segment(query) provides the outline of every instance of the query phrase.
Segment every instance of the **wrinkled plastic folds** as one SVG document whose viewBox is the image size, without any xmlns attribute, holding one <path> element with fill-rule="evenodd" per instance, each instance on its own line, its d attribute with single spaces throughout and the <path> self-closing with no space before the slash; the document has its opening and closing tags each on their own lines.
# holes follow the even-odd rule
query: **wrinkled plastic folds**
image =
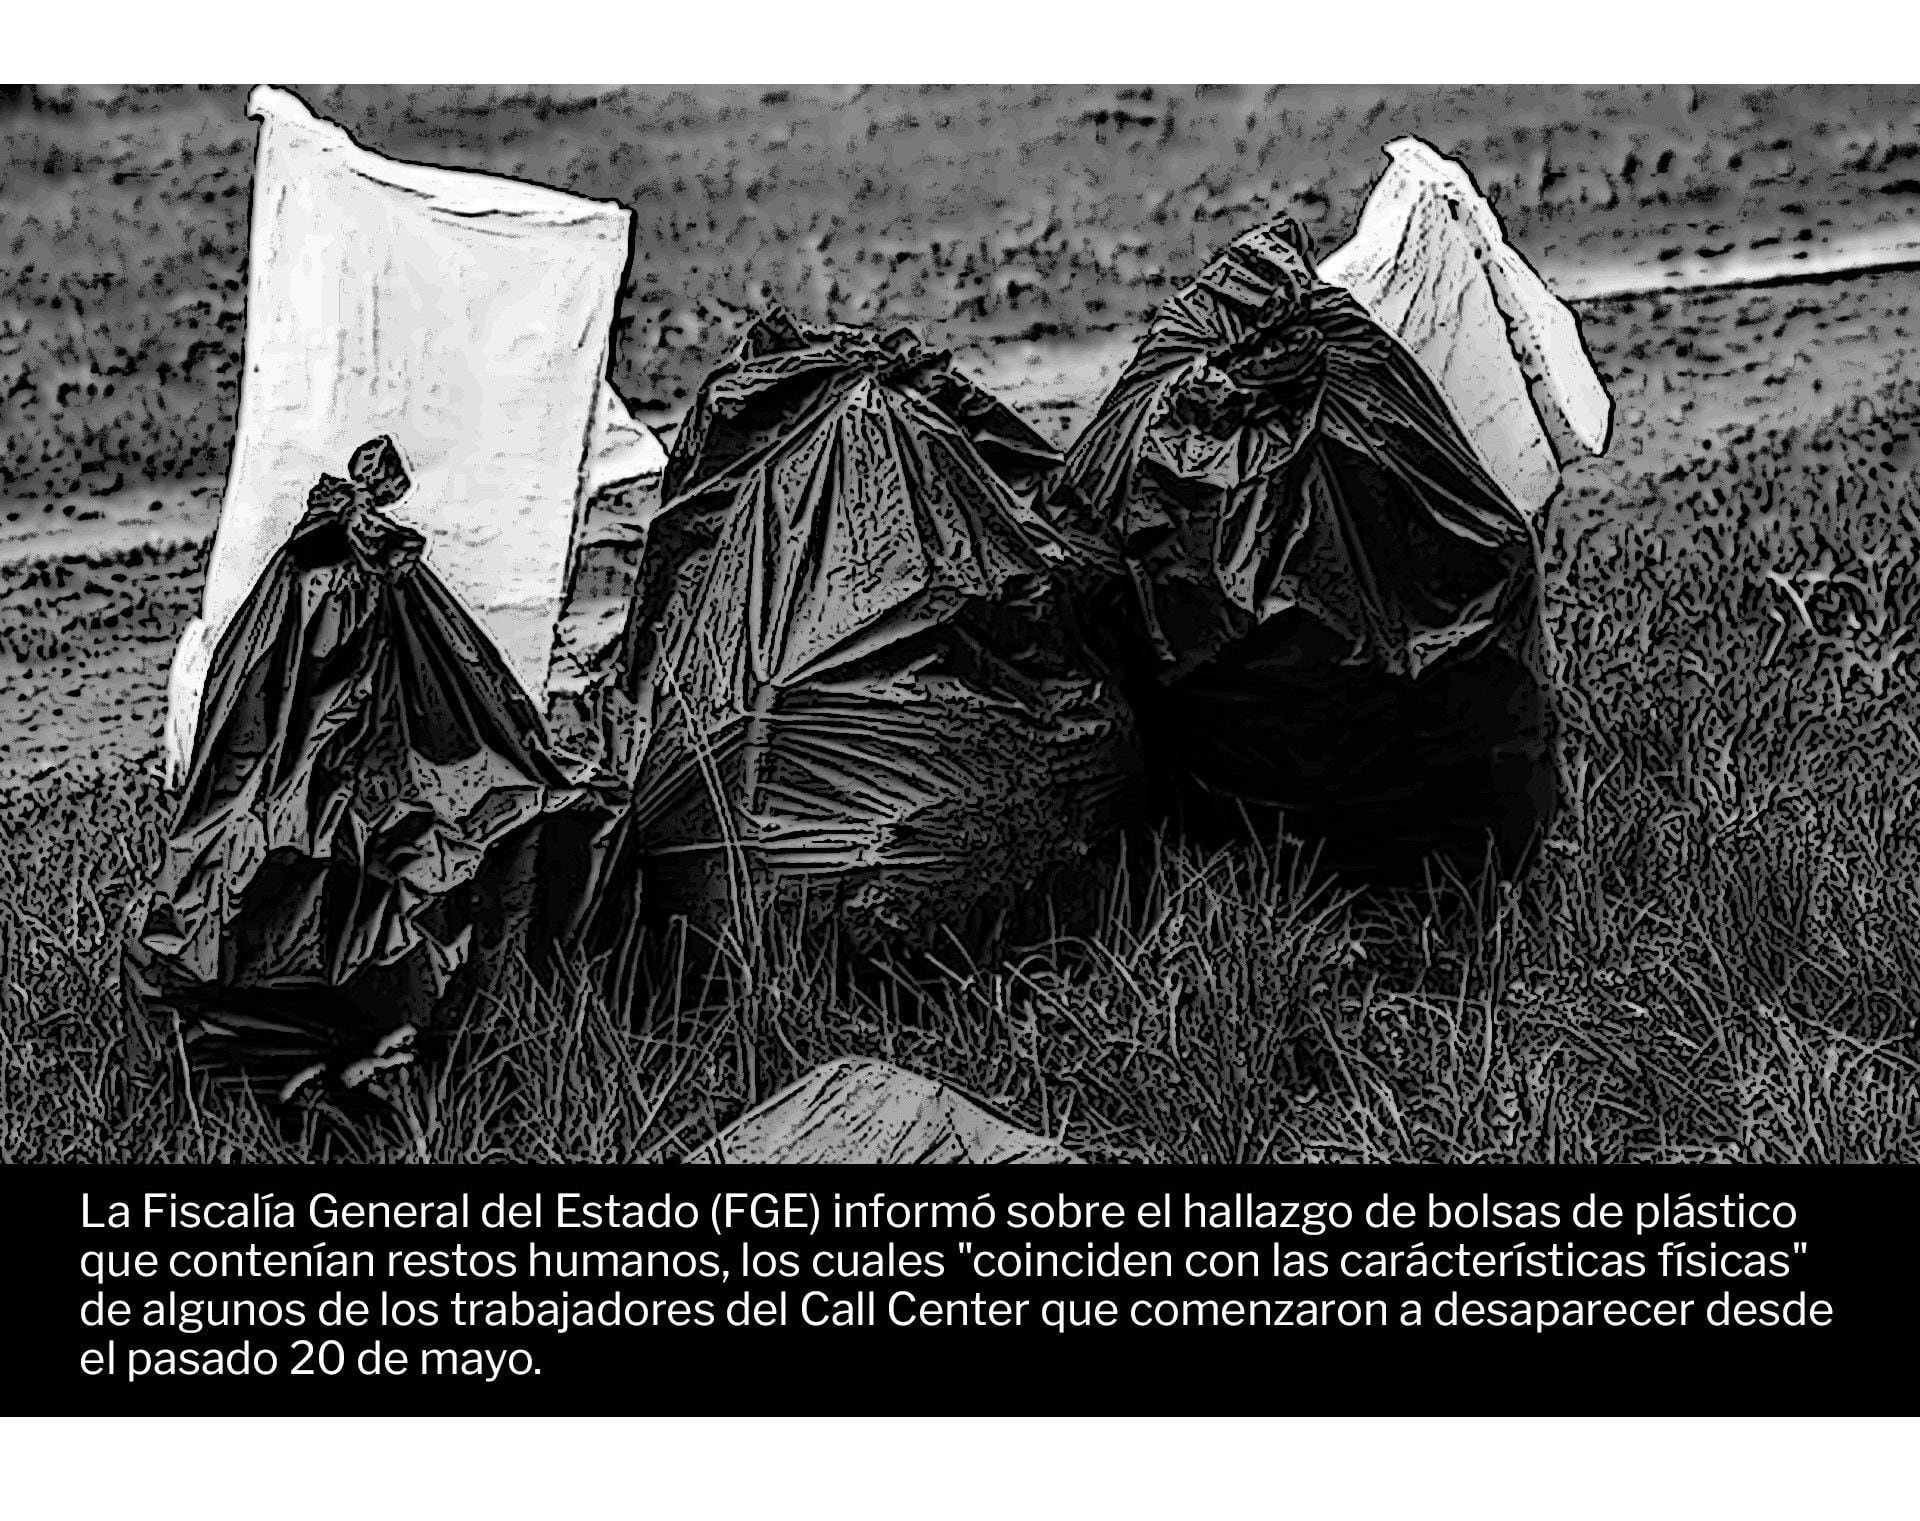
<svg viewBox="0 0 1920 1521">
<path fill-rule="evenodd" d="M 1464 168 L 1416 138 L 1387 144 L 1390 168 L 1371 192 L 1352 239 L 1319 263 L 1319 277 L 1352 293 L 1376 320 L 1407 345 L 1431 375 L 1491 473 L 1524 514 L 1537 515 L 1557 491 L 1564 465 L 1605 451 L 1611 424 L 1611 403 L 1583 345 L 1576 316 L 1505 239 L 1499 220 Z"/>
<path fill-rule="evenodd" d="M 957 1089 L 886 1062 L 844 1057 L 819 1067 L 734 1122 L 686 1158 L 689 1162 L 921 1166 L 1076 1162 L 1080 1159 L 1057 1142 L 1014 1125 Z"/>
<path fill-rule="evenodd" d="M 169 683 L 168 768 L 177 783 L 191 754 L 210 652 L 304 512 L 308 486 L 369 436 L 390 435 L 407 455 L 415 483 L 398 516 L 425 536 L 437 575 L 465 605 L 526 691 L 541 702 L 584 486 L 626 466 L 589 457 L 590 442 L 632 455 L 632 422 L 604 388 L 610 328 L 631 240 L 628 209 L 501 177 L 397 162 L 363 148 L 288 92 L 262 87 L 249 97 L 249 114 L 261 120 L 252 194 L 244 372 L 232 459 L 198 621 L 183 636 Z"/>
<path fill-rule="evenodd" d="M 1062 509 L 1106 531 L 1123 552 L 1132 583 L 1130 683 L 1144 748 L 1163 798 L 1200 834 L 1287 829 L 1319 842 L 1326 865 L 1372 878 L 1411 876 L 1433 852 L 1476 866 L 1492 842 L 1505 862 L 1518 861 L 1552 812 L 1554 788 L 1546 686 L 1542 677 L 1538 551 L 1527 522 L 1464 437 L 1430 376 L 1349 294 L 1315 278 L 1304 231 L 1285 218 L 1238 238 L 1159 310 L 1134 359 L 1069 455 Z"/>
<path fill-rule="evenodd" d="M 567 598 L 555 634 L 547 688 L 547 717 L 575 748 L 597 756 L 603 743 L 596 721 L 600 692 L 612 674 L 648 526 L 658 509 L 667 454 L 655 432 L 632 418 L 616 393 L 603 387 L 585 484 L 586 498 L 573 551 Z"/>
<path fill-rule="evenodd" d="M 619 811 L 619 788 L 549 749 L 540 716 L 482 629 L 425 563 L 425 536 L 388 515 L 407 492 L 407 470 L 389 439 L 356 450 L 347 479 L 322 477 L 289 541 L 274 555 L 212 654 L 203 725 L 156 883 L 134 906 L 122 970 L 135 1006 L 173 1042 L 175 1028 L 195 1067 L 272 1092 L 312 1076 L 349 1083 L 406 1029 L 430 1033 L 461 997 L 519 957 L 533 963 L 570 943 L 599 890 L 607 833 Z"/>
<path fill-rule="evenodd" d="M 1066 611 L 1060 584 L 1076 551 L 1033 506 L 1059 456 L 1011 413 L 904 332 L 883 340 L 851 330 L 806 331 L 778 312 L 761 319 L 703 386 L 671 449 L 662 505 L 651 526 L 623 649 L 622 693 L 630 709 L 634 836 L 653 901 L 707 919 L 764 892 L 837 916 L 857 944 L 926 940 L 1082 855 L 1114 826 L 1133 768 L 1129 719 L 1114 684 L 1092 659 Z"/>
<path fill-rule="evenodd" d="M 587 502 L 638 481 L 662 474 L 666 464 L 666 452 L 654 431 L 633 418 L 622 398 L 604 382 L 599 390 L 584 477 L 584 495 Z"/>
</svg>

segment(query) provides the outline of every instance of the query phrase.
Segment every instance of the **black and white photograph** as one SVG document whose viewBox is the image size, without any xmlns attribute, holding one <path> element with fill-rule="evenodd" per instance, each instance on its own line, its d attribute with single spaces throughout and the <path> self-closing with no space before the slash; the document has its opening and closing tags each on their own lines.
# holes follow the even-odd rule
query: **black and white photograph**
<svg viewBox="0 0 1920 1521">
<path fill-rule="evenodd" d="M 1906 1219 L 1920 1150 L 1920 85 L 1800 82 L 1531 84 L 1457 28 L 1438 83 L 302 83 L 291 39 L 229 82 L 0 84 L 0 1158 L 10 1190 L 0 1336 L 17 1362 L 7 1417 L 215 1419 L 258 1457 L 252 1418 L 438 1418 L 438 1471 L 522 1515 L 597 1503 L 492 1459 L 474 1416 L 531 1418 L 588 1447 L 580 1418 L 621 1417 L 714 1495 L 753 1442 L 778 1498 L 835 1493 L 820 1432 L 896 1464 L 846 1515 L 982 1455 L 1069 1467 L 1059 1417 L 1185 1417 L 1191 1472 L 1101 1420 L 1081 1432 L 1115 1514 L 1232 1512 L 1224 1477 L 1268 1450 L 1214 1421 L 1246 1415 L 1333 1490 L 1389 1449 L 1428 1486 L 1554 1514 L 1494 1449 L 1379 1419 L 1506 1417 L 1539 1464 L 1561 1434 L 1526 1417 L 1823 1416 L 1854 1458 L 1777 1479 L 1774 1501 L 1868 1516 L 1869 1417 L 1911 1416 Z M 1362 16 L 1258 27 L 1222 16 L 1148 21 L 1228 72 L 1323 73 L 1322 27 L 1356 33 L 1334 62 L 1365 78 Z M 717 80 L 765 60 L 744 14 L 708 17 Z M 341 13 L 362 71 L 401 74 L 418 55 Z M 973 41 L 896 73 L 931 80 L 977 58 L 986 12 L 938 18 Z M 613 32 L 566 43 L 579 67 L 656 72 Z M 1708 1472 L 1684 1425 L 1613 1450 Z M 1721 1434 L 1750 1492 L 1778 1448 L 1745 1424 Z M 654 1417 L 721 1422 L 697 1460 Z M 1321 1466 L 1312 1418 L 1359 1421 Z M 938 1423 L 957 1415 L 1012 1423 L 964 1440 Z M 1630 1471 L 1581 1491 L 1617 1507 Z"/>
<path fill-rule="evenodd" d="M 262 87 L 7 87 L 4 202 L 0 989 L 8 1161 L 258 1161 L 1911 1162 L 1920 1151 L 1911 984 L 1916 965 L 1913 302 L 1920 272 L 1920 96 L 1898 87 Z"/>
</svg>

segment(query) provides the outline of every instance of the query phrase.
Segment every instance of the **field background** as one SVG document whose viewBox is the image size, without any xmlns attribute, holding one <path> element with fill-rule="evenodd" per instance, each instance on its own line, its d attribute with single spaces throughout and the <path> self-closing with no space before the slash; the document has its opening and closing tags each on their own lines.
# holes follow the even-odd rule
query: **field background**
<svg viewBox="0 0 1920 1521">
<path fill-rule="evenodd" d="M 373 149 L 434 164 L 492 170 L 627 204 L 637 212 L 636 248 L 615 337 L 613 380 L 643 415 L 675 416 L 756 303 L 777 298 L 805 316 L 866 324 L 914 323 L 935 343 L 1060 342 L 1131 329 L 1232 230 L 1290 206 L 1330 249 L 1347 236 L 1393 137 L 1416 134 L 1469 165 L 1523 253 L 1553 275 L 1614 268 L 1687 271 L 1761 252 L 1788 259 L 1861 236 L 1920 228 L 1920 110 L 1911 91 L 1883 88 L 888 87 L 567 91 L 309 86 L 298 93 Z M 217 478 L 224 470 L 237 402 L 253 126 L 240 88 L 103 90 L 16 87 L 0 108 L 0 405 L 6 406 L 0 496 L 18 505 L 113 494 L 148 483 Z"/>
<path fill-rule="evenodd" d="M 1581 303 L 1582 327 L 1617 404 L 1614 448 L 1571 472 L 1543 530 L 1572 804 L 1528 889 L 1458 906 L 1325 903 L 1255 854 L 1204 861 L 1142 841 L 1128 869 L 1150 883 L 1091 942 L 1012 948 L 950 975 L 909 1007 L 764 926 L 724 992 L 663 983 L 633 1036 L 581 990 L 508 988 L 475 1027 L 476 1072 L 519 1071 L 516 1085 L 456 1078 L 411 1096 L 406 1132 L 365 1142 L 409 1156 L 671 1155 L 814 1061 L 866 1051 L 949 1077 L 1095 1157 L 1264 1158 L 1920 1160 L 1911 990 L 1920 976 L 1920 745 L 1910 712 L 1917 629 L 1912 272 L 1837 281 Z M 1331 247 L 1346 235 L 1390 139 L 1411 132 L 1462 158 L 1550 281 L 1622 269 L 1655 277 L 1908 235 L 1920 214 L 1920 95 L 1891 89 L 1146 88 L 526 91 L 300 88 L 370 146 L 432 162 L 510 172 L 635 206 L 639 239 L 616 342 L 615 381 L 639 414 L 668 426 L 756 302 L 776 297 L 810 317 L 918 326 L 1066 439 L 1156 303 L 1214 245 L 1286 204 Z M 313 1155 L 247 1114 L 120 1120 L 110 1101 L 119 1050 L 115 974 L 121 906 L 158 857 L 163 822 L 153 770 L 170 646 L 196 602 L 237 396 L 251 128 L 240 91 L 38 89 L 0 95 L 0 434 L 0 1157 Z"/>
</svg>

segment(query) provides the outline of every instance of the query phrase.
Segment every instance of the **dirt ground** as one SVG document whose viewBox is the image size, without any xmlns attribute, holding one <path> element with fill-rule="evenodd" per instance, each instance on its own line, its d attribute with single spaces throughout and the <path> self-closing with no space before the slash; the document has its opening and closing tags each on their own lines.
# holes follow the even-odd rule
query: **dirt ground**
<svg viewBox="0 0 1920 1521">
<path fill-rule="evenodd" d="M 92 505 L 88 521 L 59 520 L 45 508 L 0 504 L 0 795 L 55 772 L 76 776 L 133 762 L 157 763 L 171 647 L 198 604 L 207 537 L 218 517 L 218 484 L 200 483 L 157 496 L 152 488 Z M 1570 470 L 1562 499 L 1603 497 L 1655 507 L 1660 478 L 1713 457 L 1718 443 L 1751 427 L 1763 436 L 1872 390 L 1900 372 L 1913 346 L 1920 273 L 1907 271 L 1819 283 L 1584 303 L 1580 311 L 1587 342 L 1616 405 L 1610 454 Z M 1134 334 L 1117 333 L 1055 346 L 1005 345 L 962 351 L 959 358 L 1063 446 L 1072 440 L 1128 356 Z M 63 558 L 46 558 L 49 542 L 62 546 Z"/>
</svg>

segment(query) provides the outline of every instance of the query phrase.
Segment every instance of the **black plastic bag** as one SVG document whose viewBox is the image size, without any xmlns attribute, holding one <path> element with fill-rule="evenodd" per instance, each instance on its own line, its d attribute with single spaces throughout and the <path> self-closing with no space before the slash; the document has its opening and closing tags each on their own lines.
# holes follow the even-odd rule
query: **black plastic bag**
<svg viewBox="0 0 1920 1521">
<path fill-rule="evenodd" d="M 392 441 L 378 438 L 354 452 L 348 480 L 325 476 L 309 495 L 307 512 L 219 641 L 202 706 L 192 764 L 157 883 L 133 911 L 122 974 L 131 999 L 170 1049 L 177 1039 L 196 1070 L 282 1096 L 311 1080 L 338 1090 L 407 1055 L 410 1035 L 433 1037 L 468 996 L 516 958 L 539 959 L 569 945 L 601 889 L 607 834 L 620 813 L 619 786 L 551 749 L 538 712 L 481 629 L 423 561 L 424 537 L 381 514 L 409 488 Z"/>
<path fill-rule="evenodd" d="M 1524 518 L 1485 469 L 1420 363 L 1349 295 L 1314 276 L 1304 231 L 1285 218 L 1237 239 L 1159 310 L 1136 356 L 1072 451 L 1055 510 L 1117 545 L 1131 580 L 1120 655 L 1159 800 L 1194 833 L 1214 839 L 1287 832 L 1315 843 L 1326 866 L 1367 880 L 1417 879 L 1435 854 L 1470 873 L 1487 861 L 1516 870 L 1551 819 L 1556 799 L 1548 685 L 1544 679 L 1538 547 Z"/>
<path fill-rule="evenodd" d="M 928 945 L 1000 909 L 1114 832 L 1136 767 L 1125 703 L 1076 630 L 1064 588 L 1089 548 L 1050 526 L 1033 504 L 1061 461 L 1039 435 L 905 332 L 883 340 L 851 329 L 804 330 L 778 311 L 755 323 L 732 358 L 711 374 L 674 442 L 628 625 L 622 680 L 636 730 L 631 851 L 644 861 L 650 905 L 713 930 L 734 922 L 734 906 L 782 900 L 838 921 L 856 947 Z"/>
</svg>

